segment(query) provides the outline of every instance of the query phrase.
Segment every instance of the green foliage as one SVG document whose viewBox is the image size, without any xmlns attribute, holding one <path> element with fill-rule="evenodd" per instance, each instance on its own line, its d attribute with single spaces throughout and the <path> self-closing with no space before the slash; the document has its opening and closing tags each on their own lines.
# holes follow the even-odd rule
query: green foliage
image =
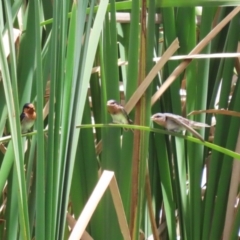
<svg viewBox="0 0 240 240">
<path fill-rule="evenodd" d="M 175 39 L 179 38 L 180 48 L 176 54 L 186 55 L 223 19 L 235 8 L 231 7 L 218 8 L 222 5 L 236 5 L 237 1 L 147 1 L 148 13 L 145 32 L 141 11 L 144 1 L 68 1 L 33 0 L 28 2 L 19 0 L 13 1 L 4 0 L 0 4 L 0 135 L 0 187 L 1 191 L 0 226 L 0 239 L 69 239 L 73 225 L 66 216 L 78 219 L 103 170 L 114 171 L 132 237 L 137 240 L 140 229 L 149 237 L 158 228 L 161 239 L 213 239 L 237 239 L 240 219 L 238 200 L 238 167 L 240 156 L 237 146 L 239 131 L 239 117 L 206 113 L 189 116 L 193 120 L 212 124 L 212 118 L 216 117 L 216 126 L 210 129 L 200 129 L 200 133 L 206 141 L 202 141 L 190 136 L 164 130 L 150 121 L 150 116 L 157 112 L 170 112 L 185 116 L 193 110 L 220 108 L 240 112 L 240 92 L 239 77 L 234 72 L 239 73 L 239 60 L 232 58 L 210 58 L 190 60 L 186 71 L 181 73 L 159 99 L 151 106 L 151 97 L 183 60 L 170 60 L 154 79 L 137 104 L 129 113 L 130 118 L 139 124 L 128 126 L 110 124 L 112 120 L 106 106 L 107 100 L 114 99 L 125 105 L 154 65 L 153 58 L 162 55 Z M 90 220 L 86 231 L 95 239 L 123 239 L 112 198 L 107 190 Z M 203 50 L 204 54 L 231 52 L 237 52 L 239 33 L 239 14 L 237 14 Z M 32 133 L 21 135 L 19 116 L 25 102 L 32 102 L 36 105 L 37 119 Z M 118 20 L 119 12 L 132 14 L 129 22 L 123 23 Z M 197 22 L 195 6 L 203 5 L 201 20 Z M 145 176 L 149 176 L 151 191 L 145 189 Z M 16 39 L 16 29 L 21 29 L 21 35 Z M 161 15 L 161 21 L 155 21 L 155 14 Z M 7 45 L 11 53 L 6 53 Z M 133 130 L 124 131 L 122 127 Z M 133 198 L 136 191 L 137 201 Z M 94 67 L 100 67 L 96 72 Z"/>
</svg>

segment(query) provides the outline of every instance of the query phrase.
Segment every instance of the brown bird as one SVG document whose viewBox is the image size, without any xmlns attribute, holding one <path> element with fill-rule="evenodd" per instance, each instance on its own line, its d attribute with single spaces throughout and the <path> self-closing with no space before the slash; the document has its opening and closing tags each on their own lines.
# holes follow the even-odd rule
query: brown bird
<svg viewBox="0 0 240 240">
<path fill-rule="evenodd" d="M 204 123 L 192 121 L 182 117 L 182 116 L 177 115 L 170 113 L 157 113 L 153 115 L 152 115 L 151 119 L 158 124 L 162 126 L 168 130 L 178 132 L 185 130 L 187 130 L 193 134 L 194 136 L 202 141 L 204 141 L 204 140 L 200 134 L 196 131 L 193 129 L 199 129 L 203 127 L 210 127 L 209 125 Z"/>
<path fill-rule="evenodd" d="M 133 124 L 132 120 L 130 119 L 123 106 L 118 103 L 114 100 L 110 100 L 108 101 L 107 102 L 107 109 L 111 116 L 113 121 L 113 123 L 122 124 Z"/>
<path fill-rule="evenodd" d="M 22 112 L 20 116 L 21 125 L 21 129 L 22 133 L 27 133 L 28 131 L 33 125 L 35 121 L 36 117 L 35 106 L 31 103 L 28 103 L 24 104 Z"/>
</svg>

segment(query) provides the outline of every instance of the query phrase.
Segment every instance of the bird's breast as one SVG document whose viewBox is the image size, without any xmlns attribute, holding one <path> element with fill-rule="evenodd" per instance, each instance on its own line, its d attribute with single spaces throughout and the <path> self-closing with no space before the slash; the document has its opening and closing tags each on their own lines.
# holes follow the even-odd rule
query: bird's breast
<svg viewBox="0 0 240 240">
<path fill-rule="evenodd" d="M 24 118 L 21 123 L 22 134 L 23 133 L 29 132 L 28 131 L 34 124 L 34 120 L 33 119 L 25 118 Z"/>
<path fill-rule="evenodd" d="M 165 125 L 168 130 L 173 131 L 178 131 L 176 132 L 184 130 L 184 128 L 175 122 L 169 119 L 166 121 L 166 125 Z"/>
<path fill-rule="evenodd" d="M 128 124 L 128 121 L 126 117 L 121 113 L 117 113 L 115 114 L 111 114 L 113 121 L 113 123 L 124 124 Z"/>
</svg>

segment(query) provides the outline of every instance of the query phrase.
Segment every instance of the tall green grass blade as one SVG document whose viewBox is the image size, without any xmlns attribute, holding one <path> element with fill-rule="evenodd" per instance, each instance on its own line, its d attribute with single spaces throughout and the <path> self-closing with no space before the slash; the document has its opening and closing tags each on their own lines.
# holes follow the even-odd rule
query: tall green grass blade
<svg viewBox="0 0 240 240">
<path fill-rule="evenodd" d="M 69 1 L 60 2 L 56 1 L 53 7 L 54 24 L 51 30 L 51 41 L 48 50 L 48 55 L 51 60 L 50 65 L 50 74 L 51 78 L 50 85 L 50 91 L 48 123 L 49 132 L 47 153 L 48 159 L 46 163 L 46 174 L 47 180 L 46 191 L 46 195 L 49 199 L 46 203 L 46 239 L 58 239 L 58 227 L 59 215 L 58 204 L 61 186 L 59 178 L 62 176 L 61 167 L 62 169 L 62 163 L 59 159 L 59 147 L 60 137 L 59 130 L 62 117 L 63 86 L 64 79 L 65 65 L 66 40 L 67 38 L 67 27 L 68 23 L 66 15 L 69 10 Z M 46 65 L 46 70 L 48 70 Z M 47 77 L 47 75 L 43 74 Z"/>
<path fill-rule="evenodd" d="M 225 214 L 227 203 L 227 198 L 231 176 L 232 170 L 232 159 L 224 156 L 221 168 L 219 172 L 219 179 L 217 193 L 216 193 L 219 198 L 215 204 L 214 213 L 212 221 L 212 226 L 210 234 L 210 237 L 220 237 L 222 232 L 218 230 L 223 226 L 224 222 L 219 220 L 223 217 L 225 219 Z M 239 133 L 235 130 L 239 128 L 239 121 L 235 118 L 230 119 L 226 117 L 221 118 L 223 122 L 219 121 L 217 127 L 216 131 L 220 131 L 220 127 L 226 126 L 230 122 L 228 132 L 229 136 L 226 140 L 226 144 L 222 140 L 222 144 L 225 144 L 228 149 L 235 149 L 236 142 L 238 134 Z M 231 90 L 231 82 L 226 81 L 232 76 L 232 70 L 234 67 L 234 59 L 229 59 L 225 61 L 223 72 L 223 77 L 221 94 L 220 103 L 219 101 L 220 106 L 224 106 L 228 101 L 228 97 Z M 229 28 L 229 32 L 227 38 L 226 47 L 226 51 L 233 52 L 237 47 L 238 38 L 237 25 L 238 18 L 236 16 L 231 22 Z M 237 84 L 228 109 L 233 109 L 236 111 L 240 111 L 238 102 L 239 90 L 239 84 Z M 223 137 L 223 133 L 219 133 L 221 137 Z M 220 125 L 222 122 L 222 126 Z"/>
<path fill-rule="evenodd" d="M 112 122 L 111 116 L 107 111 L 106 106 L 107 100 L 114 99 L 120 103 L 119 83 L 118 56 L 117 33 L 116 25 L 115 6 L 115 2 L 110 0 L 110 13 L 106 14 L 104 26 L 102 35 L 103 37 L 102 45 L 101 58 L 103 61 L 101 64 L 101 68 L 104 72 L 104 78 L 102 78 L 102 118 L 103 122 Z M 101 166 L 103 170 L 110 170 L 114 171 L 117 181 L 119 181 L 120 176 L 119 171 L 121 164 L 120 158 L 121 156 L 121 129 L 102 129 L 102 143 Z M 108 238 L 121 238 L 121 233 L 119 229 L 118 223 L 111 195 L 108 191 L 103 198 L 103 210 L 106 216 L 103 227 L 104 227 L 103 236 L 101 236 L 103 239 Z M 113 220 L 112 221 L 112 226 L 109 230 L 109 219 Z"/>
<path fill-rule="evenodd" d="M 201 200 L 202 190 L 199 186 L 201 186 L 201 182 L 202 178 L 204 162 L 206 155 L 202 146 L 193 146 L 193 151 L 195 156 L 198 156 L 198 161 L 194 165 L 194 172 L 196 176 L 193 180 L 192 189 L 194 193 L 194 200 L 192 212 L 193 216 L 198 216 L 198 219 L 194 222 L 197 228 L 201 233 L 203 224 L 202 223 L 203 219 L 202 214 L 202 209 L 203 205 Z M 210 59 L 198 60 L 198 73 L 196 77 L 196 98 L 195 109 L 206 109 L 207 107 L 208 80 L 209 75 Z M 214 8 L 203 8 L 202 19 L 202 23 L 200 27 L 200 40 L 206 36 L 211 29 L 211 26 L 207 23 L 212 22 L 216 9 Z M 200 115 L 196 116 L 195 120 L 201 122 L 205 122 L 206 117 L 204 113 Z M 201 53 L 211 53 L 211 45 L 209 44 Z M 202 129 L 199 131 L 202 136 L 204 136 L 206 130 Z M 195 237 L 199 238 L 201 234 L 194 231 Z"/>
<path fill-rule="evenodd" d="M 187 217 L 187 202 L 186 189 L 186 185 L 181 183 L 186 182 L 186 171 L 185 158 L 184 141 L 180 139 L 175 139 L 176 149 L 174 152 L 175 156 L 174 159 L 177 173 L 178 171 L 179 181 L 177 178 L 175 182 L 177 191 L 176 194 L 181 196 L 177 197 L 178 208 L 180 213 L 179 216 L 180 229 L 182 235 L 186 237 L 187 231 L 187 226 L 189 226 L 189 220 Z M 163 18 L 164 38 L 164 42 L 165 48 L 168 48 L 172 42 L 177 36 L 177 29 L 175 25 L 176 18 L 173 8 L 163 8 L 162 11 Z M 181 114 L 181 106 L 180 97 L 175 97 L 179 95 L 180 81 L 175 81 L 170 88 L 170 99 L 168 95 L 163 96 L 164 105 L 164 109 L 160 110 L 167 112 L 172 112 L 176 114 Z M 177 67 L 178 62 L 171 62 L 171 61 L 167 64 L 167 68 L 164 69 L 164 74 L 163 76 L 167 78 L 172 71 Z M 174 209 L 168 209 L 168 223 L 173 220 L 174 213 Z M 174 238 L 175 232 L 171 232 L 170 237 Z M 170 202 L 166 205 L 171 207 Z M 168 194 L 171 200 L 171 195 Z"/>
<path fill-rule="evenodd" d="M 215 197 L 217 193 L 217 188 L 223 162 L 223 156 L 218 152 L 213 151 L 209 168 L 211 172 L 207 184 L 207 189 L 205 197 L 204 215 L 203 224 L 203 232 L 202 239 L 208 238 L 212 228 L 212 219 L 207 219 L 206 216 L 209 215 L 213 216 L 213 207 L 215 203 Z M 224 72 L 221 73 L 222 78 L 221 95 L 219 102 L 219 108 L 226 107 L 228 106 L 228 98 L 231 86 L 230 82 L 225 80 L 232 76 L 233 63 L 233 59 L 226 59 L 224 61 L 223 68 L 219 70 Z M 214 143 L 222 146 L 226 146 L 227 139 L 223 133 L 222 129 L 224 128 L 227 133 L 229 130 L 230 118 L 225 116 L 217 116 L 217 123 L 215 131 L 214 139 Z M 236 48 L 236 40 L 234 43 L 234 39 L 231 39 L 230 36 L 235 34 L 235 31 L 229 28 L 227 36 L 225 42 L 225 51 L 234 51 Z M 235 17 L 230 25 L 234 28 L 235 21 Z"/>
<path fill-rule="evenodd" d="M 15 172 L 14 168 L 12 168 L 8 178 L 8 191 L 9 189 L 8 196 L 8 202 L 6 210 L 6 238 L 9 239 L 17 239 L 17 238 L 19 235 L 18 226 L 19 228 L 18 216 L 19 215 L 15 213 L 18 211 L 18 204 L 17 206 L 18 197 L 16 196 L 18 191 L 17 180 L 16 178 L 17 174 L 13 174 L 14 170 Z"/>
<path fill-rule="evenodd" d="M 98 181 L 98 163 L 95 152 L 94 139 L 94 135 L 92 129 L 82 129 L 79 139 L 76 156 L 75 166 L 73 171 L 73 175 L 71 189 L 71 199 L 74 215 L 79 216 L 81 212 L 93 190 L 95 186 Z M 102 221 L 102 213 L 97 209 L 90 222 L 88 226 L 88 232 L 93 238 L 97 238 L 101 236 L 103 229 L 98 227 L 99 225 L 99 221 Z M 82 122 L 87 124 L 91 123 L 91 117 L 90 106 L 86 100 L 85 107 Z"/>
<path fill-rule="evenodd" d="M 59 196 L 62 200 L 61 209 L 59 209 L 61 212 L 60 216 L 61 221 L 59 225 L 60 236 L 63 236 L 62 231 L 65 224 L 65 217 L 68 199 L 68 195 L 70 190 L 72 176 L 75 158 L 77 146 L 79 135 L 79 130 L 74 129 L 77 124 L 81 123 L 83 114 L 84 104 L 86 99 L 89 81 L 94 60 L 100 35 L 102 28 L 105 15 L 107 7 L 108 1 L 102 1 L 99 6 L 99 8 L 95 18 L 92 30 L 89 39 L 88 37 L 90 30 L 89 26 L 87 29 L 84 47 L 82 54 L 83 60 L 76 61 L 73 70 L 77 73 L 73 75 L 74 82 L 75 80 L 76 82 L 79 76 L 80 81 L 76 84 L 75 93 L 71 101 L 72 101 L 74 108 L 74 112 L 70 112 L 72 115 L 72 119 L 70 123 L 71 128 L 68 133 L 69 143 L 65 146 L 68 146 L 68 150 L 65 155 L 63 159 L 67 165 L 63 168 L 63 173 L 65 176 L 63 188 L 64 195 Z M 80 32 L 77 28 L 77 33 L 75 39 L 75 45 L 79 40 L 79 32 L 81 34 L 81 29 Z M 84 9 L 84 6 L 78 5 L 78 14 L 82 13 Z M 79 68 L 79 64 L 82 63 L 80 70 Z M 91 13 L 90 16 L 91 19 Z M 79 54 L 79 52 L 76 53 Z"/>
<path fill-rule="evenodd" d="M 35 0 L 34 4 L 35 18 L 35 28 L 36 44 L 35 55 L 36 57 L 35 62 L 36 66 L 37 96 L 37 132 L 38 130 L 37 139 L 37 156 L 36 173 L 37 177 L 36 184 L 36 207 L 37 205 L 36 212 L 36 239 L 45 239 L 45 175 L 46 177 L 45 170 L 45 161 L 44 144 L 43 121 L 43 111 L 42 113 L 43 105 L 43 86 L 42 69 L 41 46 L 41 29 L 39 24 L 40 22 L 40 13 L 41 9 L 39 4 L 39 0 Z"/>
<path fill-rule="evenodd" d="M 122 41 L 125 47 L 125 49 L 128 61 L 127 74 L 127 82 L 124 84 L 126 89 L 125 94 L 125 103 L 129 99 L 137 87 L 138 71 L 139 46 L 140 42 L 139 37 L 139 1 L 133 1 L 133 7 L 131 12 L 131 16 L 130 29 L 128 30 L 129 26 L 122 27 L 123 32 L 124 36 L 129 37 L 129 39 L 127 42 L 124 37 Z M 120 181 L 119 185 L 124 207 L 128 221 L 130 223 L 132 185 L 128 183 L 132 182 L 132 167 L 133 169 L 132 160 L 132 155 L 134 147 L 133 140 L 133 134 L 129 132 L 125 132 L 127 133 L 123 133 L 122 146 L 121 158 L 120 175 Z M 135 109 L 129 115 L 132 120 L 134 120 L 134 115 Z"/>
<path fill-rule="evenodd" d="M 20 234 L 23 239 L 30 239 L 29 222 L 28 218 L 27 199 L 25 180 L 24 173 L 24 166 L 22 146 L 22 139 L 20 133 L 20 121 L 14 120 L 20 115 L 19 113 L 17 77 L 16 70 L 16 61 L 14 43 L 13 37 L 12 20 L 9 2 L 5 1 L 6 16 L 7 22 L 7 27 L 9 35 L 10 57 L 11 62 L 10 75 L 6 60 L 2 38 L 0 40 L 0 68 L 2 73 L 3 79 L 3 85 L 5 93 L 10 125 L 12 136 L 13 146 L 15 159 L 16 177 L 19 192 L 18 197 L 19 216 L 20 228 Z M 11 75 L 11 80 L 9 79 Z"/>
</svg>

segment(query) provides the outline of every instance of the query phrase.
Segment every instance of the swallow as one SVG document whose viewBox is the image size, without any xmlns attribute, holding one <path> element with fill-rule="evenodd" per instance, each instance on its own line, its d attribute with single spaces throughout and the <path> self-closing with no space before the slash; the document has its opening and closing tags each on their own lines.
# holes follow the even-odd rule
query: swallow
<svg viewBox="0 0 240 240">
<path fill-rule="evenodd" d="M 22 133 L 27 133 L 29 129 L 33 126 L 34 123 L 36 118 L 36 114 L 34 105 L 30 103 L 26 103 L 23 107 L 23 108 L 22 112 L 20 116 L 21 128 Z"/>
<path fill-rule="evenodd" d="M 110 100 L 108 101 L 107 102 L 107 109 L 111 116 L 113 121 L 113 123 L 120 124 L 133 124 L 132 120 L 130 119 L 123 106 L 118 103 L 114 100 Z"/>
<path fill-rule="evenodd" d="M 204 123 L 192 121 L 182 117 L 182 116 L 177 115 L 170 113 L 157 113 L 153 115 L 152 114 L 151 120 L 162 126 L 168 130 L 170 131 L 179 132 L 185 130 L 187 130 L 193 134 L 194 136 L 202 141 L 204 141 L 204 140 L 200 134 L 196 131 L 193 129 L 199 129 L 203 127 L 210 127 L 209 125 Z"/>
</svg>

